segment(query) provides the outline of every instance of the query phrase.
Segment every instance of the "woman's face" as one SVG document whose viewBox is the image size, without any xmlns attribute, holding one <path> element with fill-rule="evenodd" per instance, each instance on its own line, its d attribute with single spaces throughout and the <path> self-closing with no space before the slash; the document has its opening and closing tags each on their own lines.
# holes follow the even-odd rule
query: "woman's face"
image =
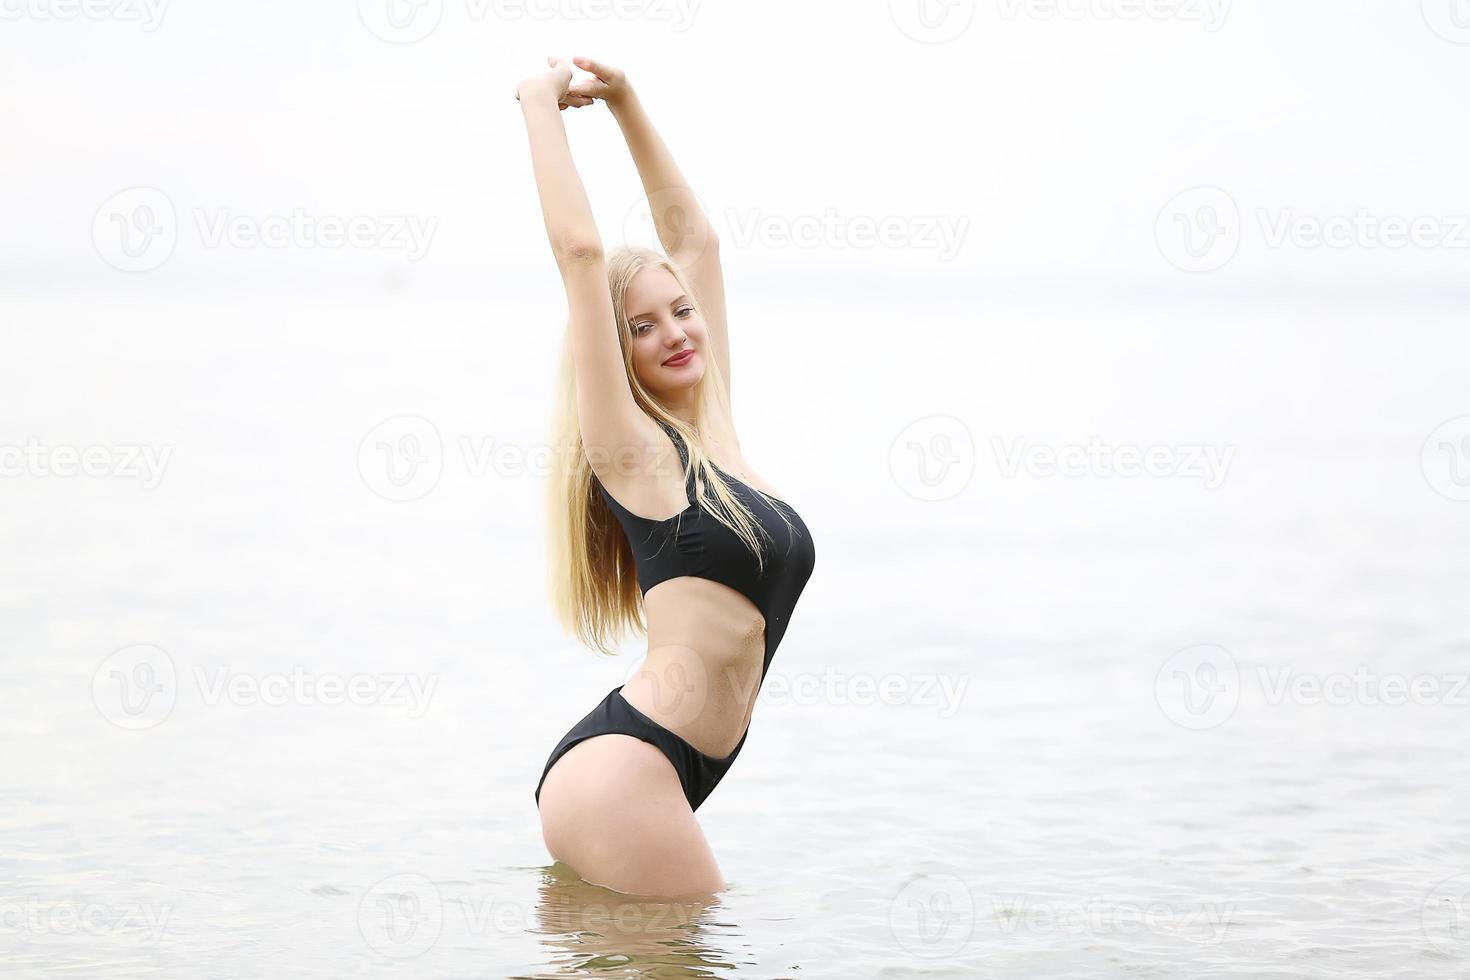
<svg viewBox="0 0 1470 980">
<path fill-rule="evenodd" d="M 632 360 L 638 380 L 653 394 L 666 401 L 678 401 L 677 394 L 690 388 L 700 380 L 705 368 L 703 353 L 706 337 L 706 326 L 691 297 L 685 294 L 672 274 L 662 267 L 644 267 L 633 277 L 626 292 L 625 300 L 632 337 Z M 672 365 L 669 359 L 691 350 Z"/>
</svg>

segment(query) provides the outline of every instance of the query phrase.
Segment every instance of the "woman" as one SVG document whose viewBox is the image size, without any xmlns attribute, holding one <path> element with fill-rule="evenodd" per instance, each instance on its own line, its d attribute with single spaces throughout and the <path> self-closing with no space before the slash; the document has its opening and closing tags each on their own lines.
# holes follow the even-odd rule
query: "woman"
<svg viewBox="0 0 1470 980">
<path fill-rule="evenodd" d="M 551 483 L 552 586 L 559 618 L 583 643 L 605 653 L 625 628 L 647 633 L 649 649 L 642 669 L 577 723 L 551 752 L 535 794 L 548 852 L 589 882 L 630 894 L 666 897 L 711 896 L 726 884 L 693 812 L 723 778 L 744 745 L 757 693 L 814 564 L 815 552 L 806 525 L 743 460 L 730 413 L 730 359 L 718 241 L 622 71 L 582 57 L 573 60 L 594 77 L 572 86 L 570 64 L 552 56 L 549 69 L 518 86 L 546 228 L 569 302 L 556 437 L 571 459 Z M 668 256 L 637 246 L 604 251 L 569 149 L 560 110 L 605 102 L 621 128 L 653 210 L 657 234 Z"/>
</svg>

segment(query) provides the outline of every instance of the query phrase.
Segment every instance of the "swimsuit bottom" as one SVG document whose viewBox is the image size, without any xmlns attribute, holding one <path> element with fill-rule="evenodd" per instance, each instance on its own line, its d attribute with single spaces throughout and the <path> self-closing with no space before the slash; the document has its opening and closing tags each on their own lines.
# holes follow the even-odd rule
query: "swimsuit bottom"
<svg viewBox="0 0 1470 980">
<path fill-rule="evenodd" d="M 621 694 L 623 684 L 615 688 L 565 735 L 552 751 L 536 787 L 534 796 L 538 806 L 540 790 L 550 769 L 571 747 L 588 738 L 605 734 L 628 734 L 659 748 L 672 764 L 680 780 L 684 794 L 692 810 L 696 810 L 724 777 L 743 747 L 749 728 L 729 755 L 721 759 L 700 752 L 681 737 L 665 728 L 627 702 Z"/>
</svg>

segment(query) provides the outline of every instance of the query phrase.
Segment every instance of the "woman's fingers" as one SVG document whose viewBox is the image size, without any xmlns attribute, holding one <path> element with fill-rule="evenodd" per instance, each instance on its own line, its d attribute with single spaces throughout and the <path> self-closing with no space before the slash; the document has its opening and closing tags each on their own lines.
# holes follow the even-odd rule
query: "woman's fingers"
<svg viewBox="0 0 1470 980">
<path fill-rule="evenodd" d="M 568 94 L 590 99 L 601 98 L 605 93 L 607 86 L 601 82 L 584 80 L 571 85 L 568 89 Z"/>
<path fill-rule="evenodd" d="M 595 60 L 582 56 L 575 56 L 572 61 L 579 67 L 597 76 L 599 80 L 605 82 L 610 80 L 612 76 L 616 74 L 616 70 L 610 66 Z"/>
</svg>

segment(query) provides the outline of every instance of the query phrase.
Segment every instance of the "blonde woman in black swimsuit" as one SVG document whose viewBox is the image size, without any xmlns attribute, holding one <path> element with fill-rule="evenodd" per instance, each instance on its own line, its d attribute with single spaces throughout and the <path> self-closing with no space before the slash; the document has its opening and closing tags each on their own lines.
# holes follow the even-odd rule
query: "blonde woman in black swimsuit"
<svg viewBox="0 0 1470 980">
<path fill-rule="evenodd" d="M 712 229 L 623 72 L 587 58 L 573 60 L 591 76 L 573 86 L 570 64 L 552 56 L 548 68 L 517 86 L 547 231 L 569 305 L 554 438 L 567 452 L 550 485 L 551 582 L 558 618 L 586 646 L 606 654 L 626 630 L 647 634 L 648 652 L 641 670 L 587 713 L 552 750 L 534 794 L 548 852 L 587 881 L 629 894 L 667 897 L 706 896 L 725 889 L 725 880 L 693 813 L 726 774 L 745 743 L 757 694 L 816 559 L 805 522 L 744 462 L 730 411 L 731 367 L 719 246 Z M 621 129 L 641 178 L 666 256 L 640 246 L 604 250 L 568 145 L 560 111 L 605 102 Z"/>
</svg>

